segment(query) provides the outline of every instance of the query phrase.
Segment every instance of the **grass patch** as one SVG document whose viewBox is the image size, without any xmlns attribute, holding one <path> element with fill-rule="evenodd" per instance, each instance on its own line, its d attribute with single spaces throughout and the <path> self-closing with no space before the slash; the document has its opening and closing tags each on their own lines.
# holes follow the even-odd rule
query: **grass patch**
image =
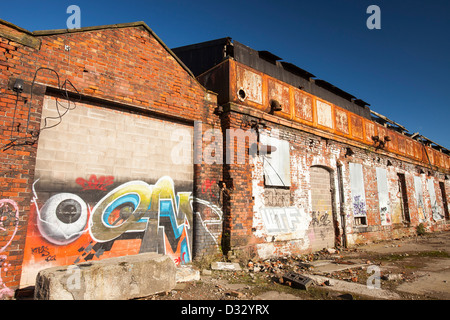
<svg viewBox="0 0 450 320">
<path fill-rule="evenodd" d="M 450 254 L 449 253 L 445 251 L 436 250 L 434 251 L 424 251 L 412 253 L 404 254 L 406 253 L 392 254 L 379 257 L 379 260 L 382 260 L 392 262 L 400 261 L 406 258 L 422 257 L 439 258 L 450 258 Z"/>
<path fill-rule="evenodd" d="M 444 251 L 436 250 L 438 251 L 426 251 L 417 253 L 416 255 L 422 257 L 429 257 L 446 258 L 450 258 L 450 254 L 448 252 Z"/>
</svg>

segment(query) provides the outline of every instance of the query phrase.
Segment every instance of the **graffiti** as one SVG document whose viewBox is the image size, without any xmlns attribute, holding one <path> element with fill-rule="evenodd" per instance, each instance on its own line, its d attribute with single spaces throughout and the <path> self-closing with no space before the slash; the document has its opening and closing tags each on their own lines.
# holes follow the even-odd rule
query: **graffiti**
<svg viewBox="0 0 450 320">
<path fill-rule="evenodd" d="M 32 213 L 35 223 L 30 223 L 26 245 L 24 260 L 24 272 L 37 272 L 41 266 L 40 261 L 51 262 L 52 265 L 63 265 L 98 259 L 149 252 L 156 252 L 169 255 L 177 265 L 191 262 L 191 227 L 193 215 L 191 203 L 191 192 L 174 192 L 174 181 L 169 177 L 162 177 L 153 185 L 140 181 L 131 181 L 123 184 L 110 191 L 95 203 L 88 203 L 79 196 L 71 193 L 61 193 L 53 195 L 44 202 L 38 198 L 36 190 L 38 179 L 33 185 L 33 199 L 34 209 Z M 26 278 L 33 278 L 30 273 Z"/>
<path fill-rule="evenodd" d="M 381 207 L 380 210 L 380 214 L 381 222 L 383 225 L 392 223 L 391 222 L 390 213 L 388 212 L 388 208 L 386 207 Z"/>
<path fill-rule="evenodd" d="M 350 180 L 352 199 L 353 209 L 353 213 L 355 217 L 360 216 L 366 216 L 366 204 L 364 182 L 364 177 L 363 172 L 362 165 L 357 163 L 349 163 Z"/>
<path fill-rule="evenodd" d="M 269 207 L 260 209 L 262 214 L 264 224 L 266 228 L 268 233 L 284 233 L 300 231 L 304 231 L 308 229 L 308 226 L 311 220 L 303 211 L 296 207 Z"/>
<path fill-rule="evenodd" d="M 82 187 L 82 191 L 91 190 L 107 191 L 106 187 L 111 186 L 114 182 L 114 177 L 112 176 L 101 176 L 97 178 L 97 176 L 92 174 L 88 180 L 86 180 L 82 178 L 77 178 L 75 182 L 81 186 Z"/>
<path fill-rule="evenodd" d="M 7 256 L 5 255 L 0 255 L 0 299 L 2 299 L 6 297 L 11 297 L 14 295 L 14 291 L 6 286 L 6 285 L 3 281 L 2 277 L 1 276 L 1 271 L 3 271 L 7 272 L 9 267 L 12 265 L 6 262 Z"/>
<path fill-rule="evenodd" d="M 216 182 L 217 181 L 213 180 L 206 179 L 204 183 L 202 183 L 201 188 L 201 193 L 204 195 L 208 195 L 214 198 L 217 198 L 217 196 L 213 189 L 216 184 Z"/>
<path fill-rule="evenodd" d="M 419 217 L 419 221 L 423 222 L 426 220 L 424 207 L 422 183 L 421 178 L 417 176 L 414 176 L 414 183 L 417 205 Z"/>
<path fill-rule="evenodd" d="M 431 211 L 433 219 L 436 221 L 444 219 L 444 215 L 441 213 L 441 209 L 438 205 L 435 191 L 434 182 L 432 179 L 428 179 L 427 182 L 427 186 L 430 198 L 431 207 Z"/>
<path fill-rule="evenodd" d="M 289 207 L 290 205 L 290 191 L 291 190 L 266 188 L 264 192 L 264 196 L 265 204 L 266 207 Z"/>
<path fill-rule="evenodd" d="M 387 176 L 387 169 L 376 167 L 376 172 L 377 185 L 380 215 L 381 225 L 386 225 L 391 224 L 391 215 L 389 209 L 389 196 Z"/>
<path fill-rule="evenodd" d="M 0 236 L 7 237 L 10 232 L 13 228 L 9 241 L 0 249 L 0 252 L 4 251 L 9 245 L 13 239 L 16 233 L 18 228 L 19 218 L 19 209 L 17 204 L 15 201 L 8 199 L 2 199 L 0 202 Z"/>
<path fill-rule="evenodd" d="M 0 248 L 0 252 L 3 252 L 11 243 L 18 229 L 19 219 L 19 208 L 16 202 L 12 200 L 8 199 L 2 199 L 0 202 L 0 237 L 4 237 L 7 239 L 8 235 L 10 235 L 10 238 L 2 248 Z M 14 295 L 14 291 L 6 286 L 1 275 L 1 271 L 7 272 L 11 264 L 7 262 L 7 255 L 0 255 L 0 299 L 7 297 L 11 297 Z"/>
<path fill-rule="evenodd" d="M 358 196 L 353 197 L 353 211 L 355 216 L 365 216 L 366 214 L 366 205 L 365 201 L 360 198 L 362 197 L 358 195 Z"/>
<path fill-rule="evenodd" d="M 329 219 L 329 215 L 327 211 L 325 211 L 322 215 L 320 212 L 312 211 L 311 225 L 314 227 L 330 226 L 331 222 Z"/>
<path fill-rule="evenodd" d="M 53 196 L 49 198 L 41 209 L 36 205 L 37 221 L 38 228 L 42 236 L 48 241 L 57 245 L 66 245 L 74 241 L 84 233 L 88 217 L 88 213 L 87 206 L 83 200 L 78 196 L 74 194 L 62 193 Z M 36 204 L 38 198 L 34 189 L 36 181 L 33 185 L 33 189 L 34 197 L 32 201 Z"/>
<path fill-rule="evenodd" d="M 50 254 L 49 249 L 47 246 L 39 246 L 41 247 L 36 247 L 31 249 L 33 255 L 40 255 L 41 257 L 45 257 L 45 261 L 47 261 L 47 262 L 56 260 L 56 256 Z"/>
<path fill-rule="evenodd" d="M 431 207 L 432 211 L 432 215 L 434 220 L 436 221 L 444 219 L 444 215 L 442 214 L 441 213 L 440 207 L 438 205 L 436 200 L 434 200 L 434 202 Z"/>
<path fill-rule="evenodd" d="M 200 212 L 196 212 L 199 221 L 205 230 L 211 237 L 216 245 L 218 245 L 218 240 L 220 236 L 222 229 L 223 213 L 221 208 L 207 201 L 198 198 L 190 197 L 191 202 L 196 202 L 198 207 L 200 206 L 204 215 L 213 216 L 213 218 L 204 220 L 201 215 Z"/>
</svg>

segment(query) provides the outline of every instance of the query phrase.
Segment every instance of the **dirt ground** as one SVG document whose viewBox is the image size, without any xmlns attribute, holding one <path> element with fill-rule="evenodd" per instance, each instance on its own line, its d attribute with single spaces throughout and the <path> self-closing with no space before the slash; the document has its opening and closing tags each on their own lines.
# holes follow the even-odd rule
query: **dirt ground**
<svg viewBox="0 0 450 320">
<path fill-rule="evenodd" d="M 379 288 L 394 293 L 400 300 L 450 300 L 450 232 L 440 232 L 420 236 L 368 244 L 349 249 L 327 249 L 317 253 L 299 256 L 292 256 L 276 259 L 264 260 L 239 260 L 241 270 L 211 270 L 203 265 L 194 263 L 193 268 L 200 270 L 200 280 L 180 283 L 172 291 L 141 298 L 145 300 L 300 300 L 375 299 L 374 296 L 365 295 L 367 289 L 358 294 L 358 288 L 366 288 L 369 280 L 372 285 L 378 279 Z M 283 277 L 289 271 L 302 275 L 319 275 L 327 277 L 327 281 L 310 285 L 306 290 L 296 288 Z M 353 283 L 356 290 L 350 293 L 344 290 L 340 291 L 337 285 L 333 287 L 333 283 Z M 373 272 L 374 267 L 379 274 Z"/>
</svg>

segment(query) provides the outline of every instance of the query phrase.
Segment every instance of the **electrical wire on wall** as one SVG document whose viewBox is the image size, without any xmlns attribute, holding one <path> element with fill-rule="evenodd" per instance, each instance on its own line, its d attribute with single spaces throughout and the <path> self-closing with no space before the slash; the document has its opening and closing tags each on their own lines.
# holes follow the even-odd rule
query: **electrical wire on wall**
<svg viewBox="0 0 450 320">
<path fill-rule="evenodd" d="M 68 86 L 72 87 L 78 95 L 79 97 L 76 102 L 81 101 L 81 95 L 71 81 L 66 78 L 61 85 L 60 77 L 57 71 L 51 68 L 41 67 L 36 70 L 31 84 L 30 93 L 30 99 L 28 103 L 28 114 L 25 132 L 26 136 L 22 137 L 13 138 L 14 125 L 16 120 L 16 110 L 20 92 L 17 90 L 17 97 L 14 111 L 10 142 L 2 146 L 2 150 L 5 151 L 11 148 L 20 146 L 33 145 L 38 139 L 40 132 L 47 129 L 54 128 L 62 122 L 62 117 L 67 114 L 70 110 L 74 110 L 76 107 L 76 103 L 70 99 L 68 88 Z M 33 101 L 33 91 L 36 81 L 37 75 L 42 70 L 46 70 L 51 72 L 56 76 L 58 89 L 62 90 L 62 96 L 67 102 L 67 106 L 59 102 L 60 98 L 56 98 L 56 106 L 57 116 L 49 116 L 43 119 L 43 126 L 40 130 L 34 131 L 29 131 L 31 112 L 31 108 Z M 48 120 L 57 120 L 57 123 L 50 125 L 48 124 Z M 20 133 L 19 129 L 20 123 L 18 126 L 17 133 Z"/>
</svg>

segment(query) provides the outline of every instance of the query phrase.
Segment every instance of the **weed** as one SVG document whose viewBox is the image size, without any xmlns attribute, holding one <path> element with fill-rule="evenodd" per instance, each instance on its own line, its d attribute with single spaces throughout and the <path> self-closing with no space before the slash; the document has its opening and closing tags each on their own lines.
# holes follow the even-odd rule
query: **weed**
<svg viewBox="0 0 450 320">
<path fill-rule="evenodd" d="M 424 223 L 420 223 L 417 227 L 416 225 L 416 231 L 418 236 L 422 236 L 426 234 L 426 230 L 424 225 L 422 224 Z"/>
<path fill-rule="evenodd" d="M 436 251 L 428 251 L 420 252 L 416 255 L 423 257 L 431 257 L 446 258 L 450 258 L 450 254 L 448 252 L 444 251 L 439 251 L 440 250 Z"/>
</svg>

